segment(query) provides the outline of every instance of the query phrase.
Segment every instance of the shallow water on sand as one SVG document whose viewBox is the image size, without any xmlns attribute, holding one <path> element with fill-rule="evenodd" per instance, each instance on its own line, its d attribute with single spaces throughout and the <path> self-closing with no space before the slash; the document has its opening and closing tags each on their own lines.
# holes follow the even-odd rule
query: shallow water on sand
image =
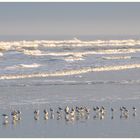
<svg viewBox="0 0 140 140">
<path fill-rule="evenodd" d="M 91 73 L 87 74 L 76 77 L 70 76 L 61 78 L 61 77 L 46 79 L 11 80 L 10 82 L 6 81 L 0 82 L 1 88 L 0 110 L 0 114 L 5 113 L 9 115 L 9 120 L 8 124 L 4 124 L 4 119 L 1 115 L 0 122 L 1 122 L 0 129 L 0 136 L 3 137 L 140 137 L 139 128 L 140 130 L 140 101 L 139 103 L 140 97 L 139 93 L 140 89 L 138 77 L 139 71 L 137 70 L 129 70 L 125 71 L 115 72 Z M 90 114 L 83 117 L 77 118 L 75 115 L 74 119 L 66 120 L 64 112 L 60 119 L 57 114 L 58 107 L 64 108 L 68 105 L 71 109 L 71 107 L 82 106 L 86 106 L 91 109 Z M 10 113 L 13 109 L 21 110 L 21 120 L 13 123 Z M 104 116 L 96 116 L 96 114 L 92 109 L 97 106 L 104 106 L 106 112 Z M 121 117 L 120 108 L 121 106 L 125 106 L 129 112 L 127 117 Z M 35 109 L 40 109 L 39 120 L 34 120 L 34 113 L 33 113 Z M 48 120 L 44 120 L 44 115 L 42 110 L 47 109 L 49 113 Z M 49 109 L 54 108 L 54 118 L 52 118 Z M 137 109 L 135 116 L 132 109 L 133 105 Z M 111 106 L 114 109 L 114 113 L 112 117 L 111 110 Z"/>
<path fill-rule="evenodd" d="M 103 102 L 85 103 L 80 103 L 77 105 L 86 105 L 90 108 L 92 109 L 92 105 L 104 106 L 106 110 L 106 114 L 102 117 L 95 117 L 95 112 L 91 111 L 91 112 L 88 116 L 79 118 L 75 118 L 71 120 L 66 120 L 64 115 L 62 115 L 60 119 L 56 113 L 54 113 L 54 118 L 51 118 L 50 113 L 47 121 L 44 118 L 43 109 L 48 108 L 49 110 L 49 105 L 47 104 L 32 107 L 32 106 L 28 107 L 20 106 L 21 107 L 15 106 L 14 109 L 19 109 L 22 111 L 21 118 L 21 120 L 16 122 L 12 121 L 12 120 L 11 116 L 7 124 L 4 124 L 4 120 L 5 119 L 1 118 L 0 133 L 1 137 L 138 137 L 140 136 L 139 132 L 140 124 L 139 125 L 140 119 L 140 104 L 135 102 L 130 101 L 129 101 L 122 102 L 115 102 L 110 104 L 109 102 Z M 125 105 L 129 111 L 129 114 L 127 118 L 123 117 L 120 116 L 120 111 L 119 109 L 120 105 Z M 36 108 L 40 110 L 40 114 L 37 121 L 34 119 L 34 115 L 33 112 Z M 132 106 L 130 105 L 134 104 L 137 109 L 136 116 L 133 115 Z M 110 106 L 111 106 L 115 109 L 114 113 L 113 118 L 110 110 Z M 1 112 L 4 112 L 9 114 L 10 115 L 11 110 L 7 109 L 5 110 L 1 110 Z M 57 105 L 55 104 L 50 106 L 55 110 Z M 64 107 L 66 104 L 59 104 L 59 106 Z M 67 105 L 72 106 L 77 103 L 72 104 L 72 103 L 67 104 Z"/>
</svg>

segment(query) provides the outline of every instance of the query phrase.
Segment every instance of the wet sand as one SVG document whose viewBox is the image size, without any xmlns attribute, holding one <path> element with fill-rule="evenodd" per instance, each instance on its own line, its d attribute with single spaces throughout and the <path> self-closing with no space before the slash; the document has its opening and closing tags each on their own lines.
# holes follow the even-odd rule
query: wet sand
<svg viewBox="0 0 140 140">
<path fill-rule="evenodd" d="M 139 69 L 133 69 L 129 70 L 112 72 L 107 72 L 89 73 L 80 75 L 60 77 L 46 78 L 23 79 L 21 80 L 0 81 L 1 90 L 0 107 L 0 137 L 81 137 L 140 137 L 139 128 L 140 130 L 139 120 L 140 122 L 140 105 L 139 101 L 140 97 L 139 93 L 140 89 L 139 74 Z M 43 110 L 47 108 L 49 110 L 50 107 L 56 111 L 59 106 L 63 108 L 67 105 L 70 107 L 74 106 L 85 106 L 90 107 L 91 111 L 87 118 L 81 118 L 78 120 L 74 119 L 73 121 L 66 121 L 64 115 L 61 119 L 57 120 L 57 115 L 55 111 L 55 119 L 47 118 L 49 119 L 44 121 Z M 104 106 L 106 109 L 106 114 L 103 119 L 93 117 L 95 116 L 93 109 L 93 106 Z M 22 112 L 20 121 L 15 123 L 16 124 L 12 123 L 12 119 L 10 113 L 13 109 L 18 109 Z M 120 110 L 119 110 L 121 106 L 125 106 L 129 110 L 129 114 L 127 118 L 120 118 Z M 5 125 L 3 122 L 4 121 L 2 116 L 3 112 L 9 115 L 9 123 Z M 35 108 L 40 110 L 39 120 L 34 120 L 34 112 Z M 133 112 L 132 108 L 134 105 L 137 109 L 136 116 L 133 116 Z M 115 109 L 113 119 L 110 111 L 111 107 Z M 50 80 L 56 81 L 55 83 Z"/>
</svg>

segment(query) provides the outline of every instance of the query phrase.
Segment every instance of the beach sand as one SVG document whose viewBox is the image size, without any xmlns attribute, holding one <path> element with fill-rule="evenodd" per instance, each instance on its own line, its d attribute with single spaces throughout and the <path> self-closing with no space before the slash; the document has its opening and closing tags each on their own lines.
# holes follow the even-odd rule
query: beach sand
<svg viewBox="0 0 140 140">
<path fill-rule="evenodd" d="M 139 90 L 140 92 L 139 69 L 132 69 L 128 70 L 119 71 L 101 72 L 95 72 L 79 75 L 60 77 L 38 78 L 26 79 L 22 79 L 6 81 L 0 81 L 1 90 L 0 107 L 0 116 L 2 113 L 6 113 L 10 116 L 11 110 L 18 109 L 22 111 L 21 118 L 20 122 L 12 123 L 11 116 L 8 124 L 5 125 L 4 126 L 2 116 L 0 120 L 1 121 L 0 130 L 0 137 L 140 137 L 139 128 L 140 130 L 139 120 L 140 122 L 140 103 L 139 101 L 140 97 Z M 82 106 L 87 106 L 91 109 L 91 113 L 89 114 L 88 118 L 82 118 L 78 120 L 70 121 L 65 120 L 64 116 L 59 120 L 57 120 L 57 115 L 55 111 L 55 118 L 51 119 L 45 120 L 43 118 L 43 109 L 47 109 L 52 108 L 56 111 L 60 105 L 63 109 L 67 104 L 69 107 Z M 104 106 L 106 109 L 106 114 L 104 119 L 94 118 L 93 106 Z M 120 118 L 120 110 L 119 110 L 121 106 L 125 106 L 129 111 L 128 118 Z M 34 116 L 33 111 L 39 108 L 40 112 L 39 120 L 34 120 Z M 131 114 L 133 113 L 132 108 L 134 105 L 137 109 L 137 114 L 135 117 Z M 115 110 L 113 120 L 111 117 L 111 113 L 110 109 L 112 106 Z"/>
</svg>

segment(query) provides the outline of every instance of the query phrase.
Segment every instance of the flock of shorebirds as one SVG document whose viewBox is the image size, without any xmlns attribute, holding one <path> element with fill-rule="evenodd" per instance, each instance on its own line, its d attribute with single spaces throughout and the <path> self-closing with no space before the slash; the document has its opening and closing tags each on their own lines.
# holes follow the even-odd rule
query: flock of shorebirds
<svg viewBox="0 0 140 140">
<path fill-rule="evenodd" d="M 99 107 L 99 106 L 94 107 L 91 109 L 85 106 L 82 106 L 78 107 L 78 106 L 69 108 L 71 107 L 66 106 L 65 108 L 58 107 L 57 111 L 51 108 L 49 109 L 44 109 L 43 111 L 44 115 L 44 119 L 47 120 L 50 118 L 50 119 L 54 119 L 56 115 L 57 120 L 58 120 L 64 117 L 65 121 L 70 122 L 74 122 L 72 121 L 83 119 L 88 119 L 90 114 L 93 113 L 93 119 L 99 118 L 100 120 L 104 119 L 108 111 L 106 110 L 104 106 Z M 10 116 L 9 116 L 6 114 L 2 114 L 3 118 L 3 124 L 5 125 L 9 123 L 10 117 L 11 115 L 12 119 L 12 123 L 16 124 L 15 123 L 21 120 L 21 111 L 19 110 L 16 110 L 12 111 Z M 120 114 L 120 118 L 124 118 L 127 119 L 130 113 L 131 112 L 133 116 L 136 116 L 136 108 L 133 106 L 130 112 L 126 107 L 122 106 L 119 108 Z M 40 115 L 40 111 L 37 109 L 33 111 L 34 116 L 34 120 L 39 120 Z M 111 119 L 115 118 L 114 117 L 114 112 L 117 110 L 112 108 L 110 109 Z"/>
</svg>

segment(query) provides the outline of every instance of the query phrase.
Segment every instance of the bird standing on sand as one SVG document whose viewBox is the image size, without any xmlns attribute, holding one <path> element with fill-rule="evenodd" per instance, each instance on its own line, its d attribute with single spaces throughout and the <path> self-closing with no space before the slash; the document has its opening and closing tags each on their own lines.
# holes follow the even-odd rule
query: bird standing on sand
<svg viewBox="0 0 140 140">
<path fill-rule="evenodd" d="M 48 111 L 45 109 L 44 110 L 44 114 L 47 115 L 48 115 Z"/>
<path fill-rule="evenodd" d="M 51 108 L 50 107 L 50 112 L 53 113 L 55 111 Z"/>
<path fill-rule="evenodd" d="M 96 107 L 93 107 L 93 111 L 96 111 Z"/>
<path fill-rule="evenodd" d="M 35 110 L 34 113 L 35 115 L 39 115 L 39 110 Z"/>
<path fill-rule="evenodd" d="M 86 114 L 90 114 L 90 109 L 86 107 L 85 106 L 85 110 Z"/>
<path fill-rule="evenodd" d="M 74 117 L 75 113 L 75 109 L 73 107 L 70 113 L 70 116 Z"/>
<path fill-rule="evenodd" d="M 111 109 L 112 117 L 114 113 L 114 109 L 112 107 Z"/>
<path fill-rule="evenodd" d="M 136 111 L 136 109 L 133 105 L 133 108 L 132 108 L 135 113 Z"/>
<path fill-rule="evenodd" d="M 39 120 L 39 110 L 35 110 L 34 113 L 34 118 L 35 120 Z"/>
<path fill-rule="evenodd" d="M 9 118 L 7 114 L 2 114 L 2 115 L 4 118 L 3 125 L 9 124 L 7 123 L 9 122 L 8 119 Z"/>
<path fill-rule="evenodd" d="M 1 115 L 5 118 L 3 119 L 8 119 L 9 118 L 7 114 L 3 114 Z"/>
<path fill-rule="evenodd" d="M 66 106 L 65 111 L 66 114 L 70 113 L 69 112 L 69 108 L 70 107 Z"/>
<path fill-rule="evenodd" d="M 17 111 L 15 110 L 11 112 L 12 117 L 13 115 L 17 115 Z"/>
<path fill-rule="evenodd" d="M 44 116 L 45 114 L 44 119 L 47 120 L 48 120 L 48 112 L 45 108 L 44 110 Z"/>
<path fill-rule="evenodd" d="M 136 108 L 133 106 L 132 110 L 133 108 L 133 115 L 135 118 L 136 114 Z"/>
<path fill-rule="evenodd" d="M 111 108 L 111 119 L 114 119 L 114 110 L 115 109 Z"/>
<path fill-rule="evenodd" d="M 96 108 L 96 113 L 99 113 L 100 109 L 97 105 Z"/>
<path fill-rule="evenodd" d="M 54 111 L 51 107 L 50 110 L 51 114 L 50 119 L 54 119 Z"/>
<path fill-rule="evenodd" d="M 59 111 L 63 111 L 64 110 L 60 107 L 58 107 Z"/>
<path fill-rule="evenodd" d="M 102 106 L 100 109 L 100 114 L 103 115 L 105 114 L 105 108 Z"/>
<path fill-rule="evenodd" d="M 19 119 L 18 114 L 19 116 L 19 112 L 18 112 L 15 110 L 11 112 L 12 117 L 14 121 L 18 121 Z"/>
</svg>

